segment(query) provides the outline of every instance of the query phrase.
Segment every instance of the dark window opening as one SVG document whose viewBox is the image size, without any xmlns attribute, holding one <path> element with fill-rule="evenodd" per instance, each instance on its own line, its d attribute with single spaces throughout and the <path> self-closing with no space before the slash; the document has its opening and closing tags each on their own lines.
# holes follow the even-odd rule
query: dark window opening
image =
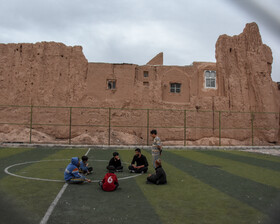
<svg viewBox="0 0 280 224">
<path fill-rule="evenodd" d="M 149 82 L 143 82 L 144 87 L 145 86 L 149 86 Z"/>
<path fill-rule="evenodd" d="M 116 80 L 108 80 L 107 83 L 107 89 L 116 89 Z"/>
<path fill-rule="evenodd" d="M 149 76 L 149 72 L 148 71 L 144 71 L 143 73 L 144 77 L 148 77 Z"/>
<path fill-rule="evenodd" d="M 170 92 L 173 93 L 180 93 L 181 91 L 181 83 L 170 83 Z"/>
</svg>

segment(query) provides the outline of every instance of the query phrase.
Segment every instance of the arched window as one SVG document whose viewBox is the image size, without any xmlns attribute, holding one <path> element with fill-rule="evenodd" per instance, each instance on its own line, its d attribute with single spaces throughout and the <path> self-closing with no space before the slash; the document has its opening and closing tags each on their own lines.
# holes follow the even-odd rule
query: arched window
<svg viewBox="0 0 280 224">
<path fill-rule="evenodd" d="M 213 71 L 207 70 L 204 72 L 205 80 L 205 88 L 216 88 L 216 71 Z"/>
</svg>

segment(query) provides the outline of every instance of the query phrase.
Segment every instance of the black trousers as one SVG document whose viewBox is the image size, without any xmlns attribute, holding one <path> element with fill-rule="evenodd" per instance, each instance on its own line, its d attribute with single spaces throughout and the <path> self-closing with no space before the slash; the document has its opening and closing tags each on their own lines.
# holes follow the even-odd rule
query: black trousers
<svg viewBox="0 0 280 224">
<path fill-rule="evenodd" d="M 88 171 L 91 172 L 92 172 L 93 168 L 92 167 L 88 167 Z M 82 171 L 84 170 L 80 171 L 81 173 L 86 174 L 88 172 L 86 171 Z"/>
<path fill-rule="evenodd" d="M 117 166 L 119 167 L 115 167 L 116 171 L 122 171 L 123 170 L 123 166 Z M 108 169 L 109 168 L 109 164 L 106 168 Z"/>
<path fill-rule="evenodd" d="M 128 168 L 129 170 L 133 170 L 136 172 L 134 173 L 139 173 L 143 172 L 146 173 L 148 169 L 148 167 L 143 167 L 139 169 L 134 168 L 131 164 Z"/>
<path fill-rule="evenodd" d="M 167 182 L 168 181 L 164 180 L 157 179 L 155 174 L 150 175 L 152 176 L 147 177 L 147 182 L 152 183 L 157 185 L 166 184 Z"/>
</svg>

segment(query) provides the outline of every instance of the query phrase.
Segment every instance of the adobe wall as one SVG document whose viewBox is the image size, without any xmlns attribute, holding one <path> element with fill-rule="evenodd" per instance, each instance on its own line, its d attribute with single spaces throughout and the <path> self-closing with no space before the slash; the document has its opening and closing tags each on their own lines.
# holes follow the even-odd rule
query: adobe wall
<svg viewBox="0 0 280 224">
<path fill-rule="evenodd" d="M 98 106 L 99 107 L 104 106 L 115 107 L 112 105 L 119 105 L 124 102 L 131 101 L 134 91 L 133 87 L 134 83 L 136 65 L 122 64 L 93 63 L 88 63 L 87 83 L 87 87 L 86 96 L 91 98 L 87 100 L 91 106 Z M 107 89 L 107 80 L 116 80 L 116 89 Z M 93 105 L 92 100 L 95 104 Z"/>
<path fill-rule="evenodd" d="M 72 105 L 82 100 L 84 92 L 82 91 L 86 86 L 87 69 L 88 63 L 82 52 L 82 48 L 78 46 L 72 47 L 68 47 L 61 43 L 47 42 L 32 44 L 0 44 L 0 104 L 9 105 L 46 105 L 61 106 Z"/>
<path fill-rule="evenodd" d="M 216 44 L 217 73 L 223 74 L 225 94 L 228 99 L 228 104 L 224 108 L 227 110 L 264 112 L 279 112 L 279 100 L 277 92 L 276 83 L 271 80 L 271 68 L 273 61 L 272 53 L 270 48 L 262 42 L 258 27 L 256 23 L 246 24 L 243 32 L 240 35 L 232 37 L 225 35 L 220 36 Z M 259 113 L 254 115 L 254 125 L 260 129 L 255 131 L 260 137 L 266 141 L 271 142 L 277 141 L 277 131 L 279 128 L 279 114 L 267 114 Z M 270 127 L 270 130 L 263 130 L 262 127 Z"/>
<path fill-rule="evenodd" d="M 241 141 L 250 144 L 252 135 L 251 128 L 253 121 L 255 141 L 260 141 L 264 143 L 273 143 L 278 142 L 280 137 L 279 126 L 280 92 L 276 83 L 271 80 L 271 68 L 273 60 L 270 48 L 262 43 L 257 24 L 253 23 L 247 25 L 240 35 L 231 37 L 224 35 L 220 36 L 216 44 L 216 63 L 206 62 L 196 62 L 188 66 L 163 66 L 163 53 L 158 54 L 145 65 L 100 63 L 88 63 L 80 46 L 68 47 L 61 43 L 47 42 L 32 44 L 0 44 L 0 105 L 29 105 L 73 107 L 102 107 L 106 109 L 87 109 L 73 108 L 70 113 L 69 108 L 33 108 L 33 124 L 32 131 L 34 135 L 33 140 L 44 141 L 68 141 L 69 133 L 69 117 L 71 116 L 72 127 L 71 134 L 72 142 L 79 143 L 89 143 L 107 144 L 109 118 L 111 123 L 111 143 L 145 144 L 147 140 L 147 110 L 141 109 L 164 109 L 163 111 L 149 110 L 149 128 L 158 127 L 172 127 L 171 129 L 159 128 L 161 138 L 166 141 L 182 141 L 184 134 L 182 127 L 187 126 L 186 133 L 187 143 L 197 142 L 199 144 L 218 144 L 219 130 L 219 121 L 222 128 L 221 136 L 223 140 L 232 139 L 224 144 L 242 144 Z M 30 108 L 0 108 L 0 123 L 30 123 Z M 0 141 L 8 141 L 11 135 L 18 130 L 25 134 L 21 139 L 29 141 L 28 124 L 24 127 L 13 125 L 1 125 L 0 130 Z M 205 70 L 216 71 L 216 83 L 215 88 L 205 88 Z M 181 88 L 179 93 L 171 92 L 170 87 L 171 83 L 180 83 Z M 109 112 L 108 107 L 128 109 L 132 108 L 141 110 L 121 110 L 114 109 Z M 115 88 L 108 87 L 108 81 L 115 81 Z M 249 112 L 277 112 L 276 114 L 252 113 Z M 216 111 L 229 111 L 220 114 Z M 234 113 L 238 111 L 250 113 Z M 94 127 L 96 125 L 105 127 Z"/>
</svg>

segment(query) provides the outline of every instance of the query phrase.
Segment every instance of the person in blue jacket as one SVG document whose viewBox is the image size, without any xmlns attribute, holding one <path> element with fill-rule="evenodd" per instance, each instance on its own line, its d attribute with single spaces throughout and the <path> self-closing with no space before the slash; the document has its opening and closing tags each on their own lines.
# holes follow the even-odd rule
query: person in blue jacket
<svg viewBox="0 0 280 224">
<path fill-rule="evenodd" d="M 71 163 L 66 167 L 64 174 L 64 178 L 67 183 L 82 183 L 86 181 L 87 182 L 91 182 L 91 180 L 86 178 L 82 175 L 79 172 L 79 168 L 78 168 L 80 164 L 79 159 L 78 157 L 74 157 L 71 159 Z"/>
</svg>

